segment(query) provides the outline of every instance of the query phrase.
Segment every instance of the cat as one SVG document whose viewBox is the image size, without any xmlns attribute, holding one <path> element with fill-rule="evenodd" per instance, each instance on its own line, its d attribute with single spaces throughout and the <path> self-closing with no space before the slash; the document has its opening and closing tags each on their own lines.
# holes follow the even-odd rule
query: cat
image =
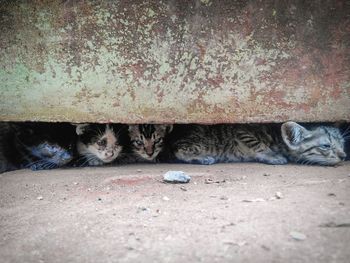
<svg viewBox="0 0 350 263">
<path fill-rule="evenodd" d="M 79 157 L 74 161 L 74 166 L 97 166 L 114 162 L 120 155 L 123 149 L 123 130 L 127 127 L 120 124 L 76 124 L 76 132 L 78 136 L 77 147 L 77 153 Z"/>
<path fill-rule="evenodd" d="M 173 125 L 151 124 L 137 124 L 135 125 L 129 125 L 128 128 L 130 143 L 129 150 L 130 154 L 127 158 L 129 162 L 158 162 L 160 159 L 163 152 L 165 152 L 166 142 L 167 135 L 172 131 Z"/>
<path fill-rule="evenodd" d="M 51 169 L 66 166 L 73 158 L 73 152 L 75 140 L 74 130 L 72 129 L 71 125 L 64 123 L 2 123 L 1 126 L 1 161 L 1 168 L 0 172 L 8 171 L 25 168 L 29 168 L 35 170 Z"/>
<path fill-rule="evenodd" d="M 225 124 L 208 126 L 198 125 L 183 126 L 178 128 L 178 134 L 171 139 L 171 144 L 173 155 L 177 161 L 188 163 L 207 164 L 212 164 L 220 162 L 259 162 L 269 164 L 285 164 L 291 162 L 304 164 L 335 165 L 345 159 L 346 155 L 344 152 L 344 140 L 338 128 L 327 126 L 316 126 L 308 129 L 294 122 L 286 122 L 281 125 L 277 124 L 263 125 L 255 124 Z"/>
<path fill-rule="evenodd" d="M 333 166 L 338 164 L 346 159 L 345 146 L 345 139 L 339 128 L 326 125 L 311 125 L 308 129 L 294 122 L 287 122 L 281 125 L 281 134 L 284 144 L 284 151 L 289 160 L 296 163 L 307 164 L 315 164 L 329 166 Z"/>
</svg>

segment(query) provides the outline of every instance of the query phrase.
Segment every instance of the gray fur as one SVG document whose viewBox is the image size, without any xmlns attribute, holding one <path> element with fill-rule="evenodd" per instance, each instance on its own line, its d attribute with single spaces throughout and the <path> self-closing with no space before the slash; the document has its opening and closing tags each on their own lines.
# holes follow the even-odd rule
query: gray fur
<svg viewBox="0 0 350 263">
<path fill-rule="evenodd" d="M 300 125 L 294 122 L 286 122 L 281 127 L 281 132 L 283 141 L 285 144 L 286 152 L 290 160 L 294 162 L 306 164 L 312 164 L 327 165 L 331 166 L 339 163 L 345 159 L 346 155 L 344 151 L 344 139 L 339 129 L 334 127 L 326 126 L 315 126 L 310 129 L 306 129 Z"/>
<path fill-rule="evenodd" d="M 285 164 L 289 161 L 308 164 L 330 165 L 334 165 L 340 162 L 345 158 L 344 147 L 344 141 L 338 129 L 333 127 L 321 126 L 314 129 L 308 130 L 294 122 L 286 122 L 282 126 L 273 124 L 269 125 L 242 125 L 230 124 L 205 126 L 203 125 L 191 125 L 185 133 L 172 143 L 173 152 L 177 160 L 187 163 L 210 164 L 221 162 L 260 162 L 270 164 Z M 327 151 L 323 149 L 326 144 L 330 144 L 330 149 Z"/>
</svg>

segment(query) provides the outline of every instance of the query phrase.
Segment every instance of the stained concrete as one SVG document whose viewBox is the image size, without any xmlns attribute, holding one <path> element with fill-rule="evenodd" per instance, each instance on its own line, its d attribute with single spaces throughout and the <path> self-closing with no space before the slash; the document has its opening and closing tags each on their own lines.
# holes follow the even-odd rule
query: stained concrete
<svg viewBox="0 0 350 263">
<path fill-rule="evenodd" d="M 350 30 L 349 23 L 350 5 L 348 0 L 326 1 L 315 0 L 311 1 L 183 0 L 151 1 L 137 0 L 100 1 L 96 0 L 79 1 L 46 0 L 16 1 L 7 0 L 0 3 L 0 121 L 41 121 L 147 123 L 229 123 L 301 121 L 305 122 L 350 120 Z"/>
<path fill-rule="evenodd" d="M 0 262 L 282 262 L 349 262 L 350 222 L 350 161 L 345 164 L 335 168 L 291 165 L 273 166 L 258 164 L 227 164 L 208 166 L 182 165 L 133 165 L 129 166 L 38 171 L 21 170 L 0 175 Z M 193 177 L 189 184 L 164 184 L 161 179 L 167 170 L 181 170 Z M 292 231 L 301 233 L 299 241 L 291 236 Z"/>
</svg>

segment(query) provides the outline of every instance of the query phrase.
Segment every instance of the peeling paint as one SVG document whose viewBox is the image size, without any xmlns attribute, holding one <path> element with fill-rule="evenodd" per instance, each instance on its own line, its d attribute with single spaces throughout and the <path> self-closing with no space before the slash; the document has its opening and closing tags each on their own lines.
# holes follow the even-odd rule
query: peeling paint
<svg viewBox="0 0 350 263">
<path fill-rule="evenodd" d="M 327 2 L 324 9 L 316 8 L 319 2 L 294 3 L 267 1 L 254 2 L 240 1 L 183 0 L 162 2 L 156 1 L 37 1 L 23 3 L 9 2 L 0 6 L 0 28 L 2 36 L 0 42 L 0 120 L 41 120 L 45 121 L 102 122 L 108 121 L 130 123 L 150 122 L 165 123 L 189 123 L 260 122 L 293 120 L 300 121 L 321 121 L 350 120 L 350 44 L 350 19 L 347 15 L 350 7 L 342 1 Z"/>
</svg>

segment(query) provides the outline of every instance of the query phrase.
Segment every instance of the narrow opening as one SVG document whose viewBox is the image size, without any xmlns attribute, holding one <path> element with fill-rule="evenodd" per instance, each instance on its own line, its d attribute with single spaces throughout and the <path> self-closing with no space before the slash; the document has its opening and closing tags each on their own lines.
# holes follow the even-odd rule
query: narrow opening
<svg viewBox="0 0 350 263">
<path fill-rule="evenodd" d="M 39 170 L 60 168 L 117 165 L 140 163 L 172 163 L 208 165 L 218 163 L 254 162 L 276 165 L 291 163 L 333 166 L 349 159 L 349 140 L 350 128 L 349 123 L 298 123 L 294 122 L 254 124 L 222 124 L 210 125 L 188 124 L 129 124 L 111 123 L 107 124 L 89 123 L 80 124 L 64 123 L 32 122 L 1 122 L 1 172 L 26 168 L 34 170 Z"/>
</svg>

